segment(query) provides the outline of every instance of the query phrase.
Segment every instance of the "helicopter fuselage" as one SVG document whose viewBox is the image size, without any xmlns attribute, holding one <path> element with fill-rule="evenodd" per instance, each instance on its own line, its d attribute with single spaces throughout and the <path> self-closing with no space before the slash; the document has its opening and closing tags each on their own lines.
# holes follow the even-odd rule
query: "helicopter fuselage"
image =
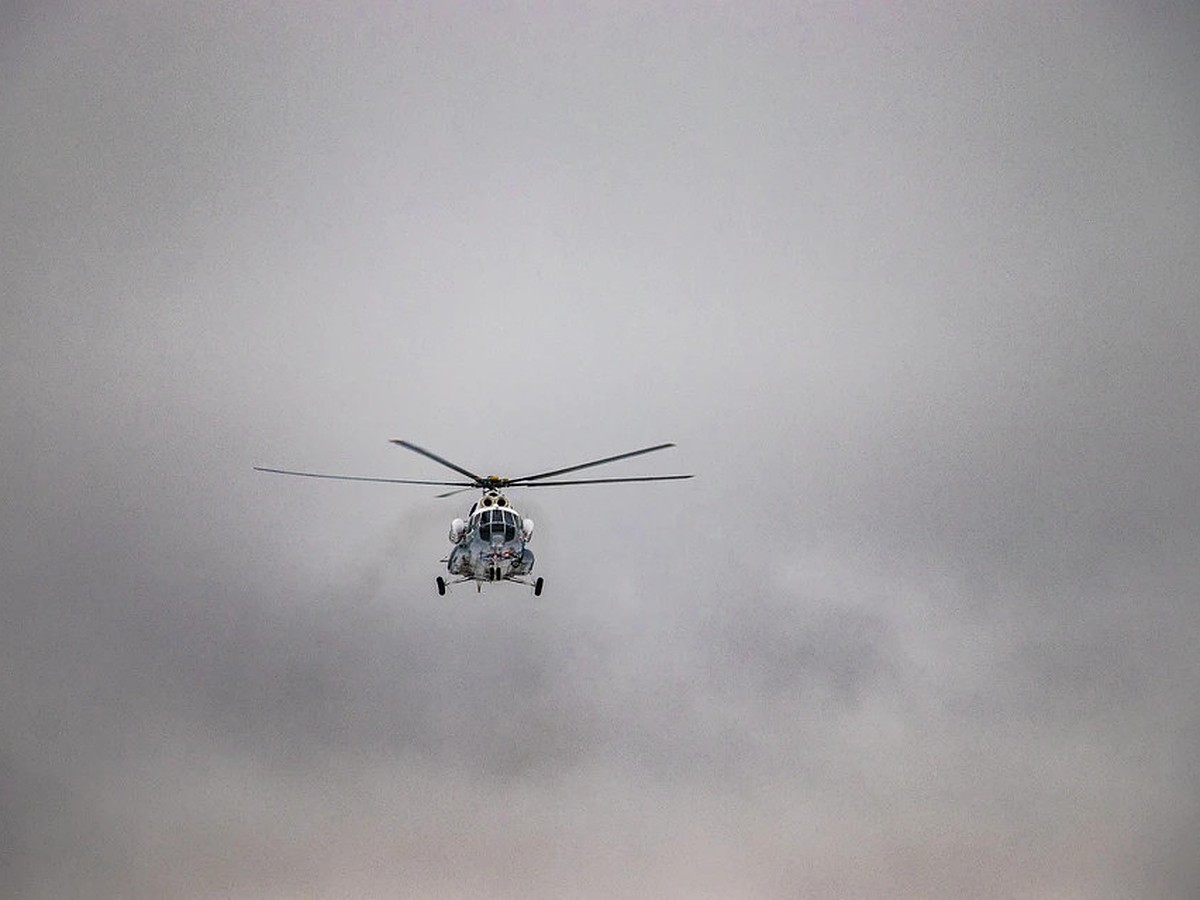
<svg viewBox="0 0 1200 900">
<path fill-rule="evenodd" d="M 495 491 L 487 491 L 479 502 L 473 505 L 466 520 L 457 519 L 452 523 L 449 536 L 455 546 L 446 560 L 448 571 L 461 579 L 482 582 L 494 582 L 506 580 L 521 580 L 533 570 L 534 554 L 525 546 L 532 536 L 533 524 L 531 520 L 521 518 L 503 495 Z"/>
</svg>

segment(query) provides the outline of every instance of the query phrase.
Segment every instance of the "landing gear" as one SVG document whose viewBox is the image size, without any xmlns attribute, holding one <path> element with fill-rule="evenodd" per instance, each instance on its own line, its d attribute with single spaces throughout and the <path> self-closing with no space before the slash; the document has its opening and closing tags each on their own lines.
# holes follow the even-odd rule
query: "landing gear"
<svg viewBox="0 0 1200 900">
<path fill-rule="evenodd" d="M 436 583 L 439 596 L 444 596 L 446 592 L 446 584 L 443 577 L 437 576 Z"/>
<path fill-rule="evenodd" d="M 540 596 L 542 592 L 543 588 L 544 580 L 542 577 L 538 577 L 534 584 L 534 596 Z"/>
</svg>

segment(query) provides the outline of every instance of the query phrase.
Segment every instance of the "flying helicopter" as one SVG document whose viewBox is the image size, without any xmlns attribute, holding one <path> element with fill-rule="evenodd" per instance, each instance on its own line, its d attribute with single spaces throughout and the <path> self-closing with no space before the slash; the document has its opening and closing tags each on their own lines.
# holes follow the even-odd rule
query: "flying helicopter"
<svg viewBox="0 0 1200 900">
<path fill-rule="evenodd" d="M 480 592 L 484 583 L 508 581 L 532 587 L 535 596 L 541 596 L 545 579 L 529 580 L 534 564 L 534 554 L 527 548 L 534 531 L 533 519 L 520 516 L 503 492 L 507 488 L 564 486 L 676 480 L 692 478 L 691 474 L 555 480 L 559 476 L 673 447 L 674 443 L 664 443 L 574 465 L 514 478 L 493 475 L 481 476 L 428 450 L 404 440 L 391 440 L 394 444 L 430 459 L 455 472 L 466 480 L 442 481 L 316 473 L 255 466 L 256 471 L 296 476 L 350 481 L 443 486 L 456 488 L 436 496 L 444 498 L 475 488 L 482 490 L 482 497 L 472 505 L 465 518 L 455 518 L 450 525 L 449 540 L 454 545 L 449 555 L 441 560 L 454 579 L 448 582 L 440 574 L 436 579 L 437 592 L 444 597 L 448 585 L 473 581 Z"/>
</svg>

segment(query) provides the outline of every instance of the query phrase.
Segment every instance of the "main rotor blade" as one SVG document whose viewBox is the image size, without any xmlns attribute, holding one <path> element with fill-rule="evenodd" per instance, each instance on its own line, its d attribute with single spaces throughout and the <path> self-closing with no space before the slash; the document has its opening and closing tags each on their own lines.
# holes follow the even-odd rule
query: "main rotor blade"
<svg viewBox="0 0 1200 900">
<path fill-rule="evenodd" d="M 509 484 L 529 482 L 571 472 L 645 454 L 675 446 L 673 443 L 665 443 L 568 467 L 518 478 L 510 479 Z"/>
<path fill-rule="evenodd" d="M 484 484 L 484 479 L 472 472 L 435 454 L 428 450 L 403 440 L 393 439 L 392 443 L 424 456 L 473 480 L 474 485 L 480 485 Z"/>
<path fill-rule="evenodd" d="M 254 470 L 263 472 L 306 477 L 337 480 L 368 482 L 423 485 L 448 486 L 471 488 L 477 485 L 461 482 L 436 481 L 356 476 L 305 472 L 255 466 Z"/>
<path fill-rule="evenodd" d="M 478 487 L 477 485 L 470 485 L 472 486 L 462 487 L 435 495 L 435 499 L 442 499 L 450 497 Z"/>
<path fill-rule="evenodd" d="M 610 483 L 635 482 L 664 481 L 688 479 L 694 477 L 691 473 L 682 475 L 643 476 L 557 481 L 547 481 L 528 483 L 514 481 L 509 483 L 509 487 L 530 487 L 563 486 Z"/>
</svg>

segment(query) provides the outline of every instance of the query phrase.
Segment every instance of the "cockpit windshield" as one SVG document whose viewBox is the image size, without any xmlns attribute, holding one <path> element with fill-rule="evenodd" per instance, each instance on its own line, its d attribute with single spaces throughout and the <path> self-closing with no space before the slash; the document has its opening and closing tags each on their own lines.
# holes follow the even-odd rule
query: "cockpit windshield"
<svg viewBox="0 0 1200 900">
<path fill-rule="evenodd" d="M 497 509 L 483 511 L 479 519 L 479 537 L 487 542 L 495 538 L 508 542 L 516 539 L 518 528 L 518 522 L 515 513 L 506 509 Z"/>
</svg>

